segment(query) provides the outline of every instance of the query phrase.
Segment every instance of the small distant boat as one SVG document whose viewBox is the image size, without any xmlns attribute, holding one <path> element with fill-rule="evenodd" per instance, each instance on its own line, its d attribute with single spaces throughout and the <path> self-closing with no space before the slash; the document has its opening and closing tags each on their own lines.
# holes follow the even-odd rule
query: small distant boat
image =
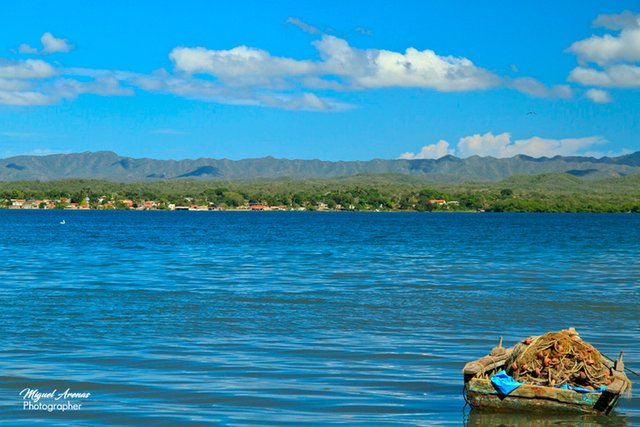
<svg viewBox="0 0 640 427">
<path fill-rule="evenodd" d="M 515 347 L 503 349 L 501 337 L 498 347 L 493 348 L 490 354 L 466 364 L 463 370 L 464 378 L 464 398 L 473 410 L 486 410 L 502 412 L 514 411 L 519 412 L 589 413 L 594 414 L 609 414 L 630 384 L 625 372 L 622 356 L 615 362 L 608 362 L 613 380 L 602 392 L 580 392 L 568 389 L 530 384 L 523 384 L 505 396 L 496 389 L 488 376 L 493 372 L 506 368 L 506 363 Z"/>
<path fill-rule="evenodd" d="M 66 224 L 66 220 L 63 219 L 63 220 L 58 223 L 62 225 Z"/>
</svg>

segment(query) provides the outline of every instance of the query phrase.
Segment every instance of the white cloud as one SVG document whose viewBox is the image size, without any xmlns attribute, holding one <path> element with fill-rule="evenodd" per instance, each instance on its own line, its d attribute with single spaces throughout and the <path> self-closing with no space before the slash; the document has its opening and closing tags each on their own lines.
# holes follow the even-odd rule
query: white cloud
<svg viewBox="0 0 640 427">
<path fill-rule="evenodd" d="M 41 50 L 24 43 L 21 44 L 18 49 L 19 53 L 26 54 L 40 54 L 45 55 L 47 54 L 68 52 L 73 49 L 66 39 L 57 38 L 49 32 L 45 32 L 41 37 L 40 40 L 43 46 Z"/>
<path fill-rule="evenodd" d="M 464 158 L 476 155 L 483 157 L 506 158 L 518 155 L 527 155 L 533 157 L 540 157 L 567 156 L 597 154 L 599 158 L 605 155 L 601 152 L 591 150 L 595 146 L 608 143 L 604 138 L 597 136 L 578 138 L 552 139 L 535 136 L 530 138 L 513 140 L 510 133 L 493 134 L 491 131 L 484 134 L 476 134 L 460 138 L 454 149 L 447 141 L 441 140 L 434 144 L 424 146 L 420 152 L 416 154 L 409 152 L 401 154 L 400 158 L 409 160 L 420 159 L 434 159 L 449 155 L 454 155 Z"/>
<path fill-rule="evenodd" d="M 217 103 L 262 106 L 296 110 L 323 111 L 340 111 L 353 108 L 351 104 L 327 97 L 317 91 L 347 91 L 386 88 L 409 88 L 428 89 L 445 92 L 485 90 L 495 87 L 508 87 L 536 97 L 566 98 L 572 96 L 571 90 L 566 84 L 549 87 L 532 78 L 507 79 L 474 64 L 468 57 L 442 56 L 429 49 L 421 50 L 410 47 L 401 52 L 381 49 L 360 49 L 350 46 L 346 40 L 326 34 L 297 18 L 290 17 L 287 22 L 313 34 L 322 34 L 313 44 L 320 57 L 316 59 L 297 59 L 273 55 L 267 50 L 246 46 L 217 50 L 200 47 L 176 47 L 168 54 L 174 65 L 173 72 L 162 71 L 146 75 L 132 72 L 83 68 L 68 68 L 33 59 L 0 63 L 0 103 L 16 105 L 33 105 L 58 102 L 63 99 L 72 99 L 82 94 L 95 94 L 103 96 L 133 95 L 133 87 L 148 91 L 166 93 L 187 98 Z M 20 52 L 45 54 L 72 50 L 68 42 L 47 32 L 41 38 L 43 48 L 39 51 L 26 44 L 21 45 Z"/>
<path fill-rule="evenodd" d="M 628 10 L 626 10 L 619 14 L 600 14 L 593 22 L 593 26 L 606 28 L 612 30 L 621 30 L 627 28 L 640 28 L 640 15 L 634 13 Z"/>
<path fill-rule="evenodd" d="M 421 151 L 415 154 L 411 152 L 403 153 L 400 157 L 400 159 L 412 160 L 419 159 L 437 159 L 447 155 L 454 155 L 454 149 L 450 147 L 448 142 L 444 140 L 441 140 L 436 143 L 428 145 L 422 147 Z"/>
<path fill-rule="evenodd" d="M 586 91 L 585 96 L 592 101 L 596 103 L 608 103 L 612 102 L 612 98 L 610 94 L 606 91 L 599 89 L 595 89 L 593 88 Z"/>
<path fill-rule="evenodd" d="M 28 54 L 38 54 L 39 50 L 25 43 L 22 43 L 19 47 L 18 49 L 19 53 Z"/>
<path fill-rule="evenodd" d="M 326 73 L 339 75 L 351 81 L 356 86 L 367 88 L 398 87 L 412 87 L 433 89 L 447 92 L 485 89 L 498 85 L 500 78 L 484 69 L 477 67 L 468 58 L 449 56 L 440 56 L 431 50 L 418 50 L 410 47 L 402 53 L 385 50 L 370 49 L 362 50 L 350 47 L 345 40 L 332 36 L 324 35 L 321 40 L 314 43 L 324 61 L 322 65 Z"/>
<path fill-rule="evenodd" d="M 0 78 L 0 90 L 7 91 L 18 91 L 30 89 L 32 85 L 29 81 L 12 79 L 6 79 Z"/>
<path fill-rule="evenodd" d="M 610 28 L 621 29 L 620 35 L 605 34 L 601 36 L 592 35 L 590 38 L 574 42 L 567 50 L 577 55 L 580 61 L 584 63 L 589 62 L 593 62 L 602 66 L 613 63 L 624 61 L 636 61 L 640 60 L 640 27 L 639 23 L 640 15 L 634 15 L 627 12 L 626 14 L 616 15 L 600 15 L 594 22 L 594 24 Z"/>
<path fill-rule="evenodd" d="M 0 62 L 0 78 L 15 79 L 37 79 L 46 78 L 54 75 L 55 71 L 51 65 L 43 61 L 29 59 L 22 61 Z"/>
<path fill-rule="evenodd" d="M 461 157 L 468 157 L 473 155 L 499 157 L 506 157 L 504 153 L 505 148 L 509 145 L 511 136 L 509 133 L 505 133 L 494 135 L 490 132 L 483 135 L 477 134 L 461 138 L 457 146 L 457 151 Z"/>
<path fill-rule="evenodd" d="M 612 63 L 623 61 L 636 61 L 640 60 L 640 29 L 624 29 L 618 37 L 607 34 L 600 36 L 592 36 L 588 39 L 583 40 L 573 43 L 568 50 L 576 54 L 581 62 L 593 62 L 602 66 Z"/>
<path fill-rule="evenodd" d="M 298 83 L 305 78 L 315 78 L 317 82 L 328 76 L 336 76 L 346 81 L 353 88 L 413 87 L 433 89 L 441 91 L 462 91 L 486 89 L 500 84 L 500 78 L 488 71 L 475 66 L 469 59 L 450 56 L 440 56 L 431 50 L 420 51 L 410 47 L 403 53 L 373 49 L 362 50 L 351 47 L 345 40 L 324 34 L 320 40 L 313 43 L 321 55 L 322 61 L 299 60 L 282 57 L 274 57 L 264 50 L 245 46 L 240 46 L 227 50 L 209 50 L 202 47 L 191 48 L 183 47 L 174 48 L 169 57 L 174 61 L 176 70 L 191 74 L 210 74 L 226 84 L 239 86 L 258 85 L 270 88 L 283 88 L 287 78 L 300 77 Z"/>
<path fill-rule="evenodd" d="M 527 77 L 512 79 L 510 86 L 519 91 L 533 97 L 546 98 L 559 98 L 564 99 L 572 97 L 573 93 L 572 89 L 567 85 L 556 85 L 549 87 L 535 79 Z"/>
<path fill-rule="evenodd" d="M 18 84 L 10 85 L 6 85 L 0 78 L 0 104 L 19 106 L 29 106 L 54 104 L 59 102 L 64 99 L 73 99 L 82 94 L 93 94 L 103 96 L 124 96 L 133 94 L 133 89 L 126 87 L 122 87 L 118 81 L 114 79 L 104 78 L 83 82 L 72 79 L 62 78 L 57 78 L 56 80 L 42 84 L 35 87 L 31 84 L 26 83 L 22 85 Z"/>
<path fill-rule="evenodd" d="M 289 93 L 267 92 L 250 87 L 228 87 L 212 81 L 187 77 L 176 77 L 162 72 L 152 76 L 140 76 L 132 80 L 133 84 L 145 90 L 154 92 L 169 93 L 186 98 L 231 105 L 244 105 L 263 106 L 294 110 L 321 111 L 342 111 L 353 107 L 349 104 L 340 102 L 310 93 Z"/>
<path fill-rule="evenodd" d="M 117 79 L 111 78 L 99 78 L 93 81 L 83 82 L 72 79 L 64 79 L 60 78 L 53 85 L 53 92 L 58 98 L 69 99 L 75 98 L 81 94 L 94 94 L 102 96 L 128 96 L 133 95 L 133 89 L 122 87 Z"/>
<path fill-rule="evenodd" d="M 138 87 L 147 91 L 154 92 L 166 93 L 196 100 L 218 102 L 224 104 L 247 105 L 259 105 L 259 102 L 252 96 L 250 91 L 246 89 L 240 88 L 232 90 L 208 80 L 174 76 L 164 72 L 159 72 L 149 76 L 142 75 L 132 79 L 131 83 Z"/>
<path fill-rule="evenodd" d="M 146 90 L 169 93 L 194 99 L 231 104 L 271 106 L 281 108 L 332 111 L 348 109 L 351 105 L 328 99 L 310 91 L 315 90 L 348 91 L 395 87 L 429 89 L 444 92 L 484 90 L 496 87 L 509 87 L 534 97 L 567 98 L 572 96 L 571 88 L 566 85 L 547 86 L 532 78 L 506 79 L 476 65 L 465 57 L 442 56 L 429 49 L 419 50 L 411 47 L 402 52 L 377 49 L 360 49 L 350 46 L 346 40 L 325 33 L 313 43 L 319 54 L 320 60 L 302 59 L 274 56 L 266 50 L 247 46 L 239 46 L 229 49 L 215 50 L 202 47 L 175 47 L 168 56 L 174 62 L 174 72 L 122 78 Z M 296 18 L 290 18 L 286 21 L 316 35 L 321 31 Z"/>
<path fill-rule="evenodd" d="M 57 69 L 61 75 L 79 77 L 87 77 L 95 79 L 102 78 L 113 78 L 120 81 L 126 81 L 137 77 L 141 74 L 133 72 L 108 69 L 99 69 L 75 67 L 61 67 Z"/>
<path fill-rule="evenodd" d="M 47 105 L 55 102 L 53 97 L 34 88 L 33 81 L 39 81 L 55 75 L 55 71 L 53 67 L 44 61 L 27 59 L 29 60 L 22 61 L 0 62 L 0 105 L 26 106 L 33 105 Z"/>
<path fill-rule="evenodd" d="M 575 42 L 567 50 L 577 55 L 580 65 L 572 70 L 568 76 L 568 80 L 587 86 L 593 86 L 615 88 L 636 88 L 640 87 L 640 57 L 640 15 L 627 11 L 617 14 L 601 14 L 593 22 L 594 27 L 602 27 L 615 31 L 620 31 L 619 34 L 605 34 L 601 36 L 594 35 L 589 38 Z M 599 89 L 590 89 L 585 96 L 595 102 L 612 102 L 609 94 Z M 587 66 L 592 62 L 597 66 Z"/>
<path fill-rule="evenodd" d="M 344 90 L 348 89 L 346 85 L 338 81 L 323 78 L 314 76 L 310 76 L 308 77 L 304 77 L 299 80 L 302 86 L 313 89 L 330 90 Z"/>
<path fill-rule="evenodd" d="M 209 50 L 202 47 L 191 48 L 183 47 L 174 48 L 170 54 L 170 59 L 174 61 L 176 70 L 191 74 L 206 74 L 213 75 L 226 84 L 239 86 L 248 85 L 258 85 L 270 87 L 280 86 L 283 78 L 296 75 L 311 74 L 314 70 L 314 64 L 310 61 L 300 61 L 288 58 L 274 57 L 264 50 L 244 46 L 240 46 L 229 50 Z"/>
<path fill-rule="evenodd" d="M 558 155 L 566 156 L 577 155 L 583 150 L 594 145 L 608 142 L 600 137 L 595 136 L 583 138 L 553 139 L 542 138 L 537 136 L 527 139 L 523 139 L 512 141 L 510 133 L 505 133 L 494 135 L 489 131 L 483 135 L 477 134 L 461 138 L 457 146 L 457 151 L 461 157 L 466 157 L 474 155 L 485 156 L 490 156 L 499 158 L 510 157 L 520 154 L 536 157 L 550 157 Z"/>
<path fill-rule="evenodd" d="M 71 50 L 71 46 L 68 44 L 67 40 L 59 38 L 54 37 L 50 32 L 45 32 L 41 38 L 41 42 L 43 46 L 42 53 L 47 54 L 62 52 L 67 52 Z"/>
<path fill-rule="evenodd" d="M 6 105 L 23 106 L 45 105 L 58 103 L 63 99 L 73 99 L 82 94 L 94 94 L 106 96 L 133 95 L 133 89 L 121 86 L 121 81 L 112 75 L 103 75 L 88 79 L 84 77 L 82 81 L 66 77 L 74 73 L 66 72 L 62 69 L 56 69 L 48 63 L 41 60 L 28 59 L 23 61 L 0 62 L 0 104 Z"/>
<path fill-rule="evenodd" d="M 306 33 L 311 34 L 321 34 L 322 32 L 317 28 L 295 17 L 289 17 L 286 21 L 286 23 L 291 24 L 299 28 Z"/>
<path fill-rule="evenodd" d="M 587 86 L 596 86 L 620 88 L 635 88 L 640 87 L 640 66 L 625 64 L 621 64 L 605 68 L 604 70 L 598 70 L 586 67 L 577 67 L 571 71 L 568 79 Z"/>
<path fill-rule="evenodd" d="M 51 104 L 56 101 L 52 98 L 42 93 L 30 91 L 4 91 L 0 90 L 0 104 L 8 105 L 21 106 L 44 105 Z"/>
<path fill-rule="evenodd" d="M 260 101 L 260 105 L 275 107 L 291 110 L 318 111 L 343 111 L 353 108 L 348 104 L 325 98 L 321 98 L 312 93 L 303 93 L 294 95 L 271 94 L 259 95 L 257 97 Z"/>
</svg>

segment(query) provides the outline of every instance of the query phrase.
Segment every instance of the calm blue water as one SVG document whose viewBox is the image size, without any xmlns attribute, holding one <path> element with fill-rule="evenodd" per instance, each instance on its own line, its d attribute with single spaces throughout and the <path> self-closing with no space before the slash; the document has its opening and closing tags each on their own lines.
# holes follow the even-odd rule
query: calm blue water
<svg viewBox="0 0 640 427">
<path fill-rule="evenodd" d="M 626 365 L 640 372 L 640 215 L 494 214 L 133 212 L 0 211 L 0 424 L 87 425 L 374 425 L 640 425 L 640 399 L 621 400 L 615 417 L 534 419 L 512 415 L 463 415 L 461 367 L 468 361 L 484 355 L 502 335 L 509 346 L 525 336 L 575 326 L 586 341 L 612 357 L 624 349 Z M 26 388 L 91 393 L 77 412 L 24 411 L 20 391 Z"/>
</svg>

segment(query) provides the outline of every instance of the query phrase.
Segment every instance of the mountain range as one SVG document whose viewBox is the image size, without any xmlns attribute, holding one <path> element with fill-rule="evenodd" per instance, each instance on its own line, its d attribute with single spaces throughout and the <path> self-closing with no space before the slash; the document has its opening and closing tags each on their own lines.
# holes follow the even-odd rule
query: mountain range
<svg viewBox="0 0 640 427">
<path fill-rule="evenodd" d="M 534 158 L 521 154 L 510 158 L 499 158 L 474 156 L 463 159 L 452 156 L 447 156 L 437 159 L 403 160 L 333 161 L 279 159 L 271 157 L 237 160 L 203 158 L 180 160 L 164 160 L 124 157 L 109 151 L 59 154 L 41 156 L 17 156 L 0 160 L 0 181 L 35 180 L 42 181 L 73 178 L 98 179 L 125 182 L 178 179 L 241 180 L 288 178 L 297 179 L 320 178 L 331 178 L 364 174 L 398 174 L 422 177 L 431 181 L 451 183 L 470 181 L 499 181 L 516 175 L 536 175 L 546 173 L 563 173 L 586 178 L 600 178 L 640 173 L 640 152 L 614 157 L 595 158 L 591 157 L 562 156 Z"/>
</svg>

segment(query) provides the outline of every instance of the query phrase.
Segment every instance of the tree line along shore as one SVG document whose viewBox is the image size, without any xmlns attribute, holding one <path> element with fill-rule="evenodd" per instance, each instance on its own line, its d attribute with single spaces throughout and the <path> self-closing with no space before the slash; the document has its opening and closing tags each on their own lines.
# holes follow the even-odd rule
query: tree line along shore
<svg viewBox="0 0 640 427">
<path fill-rule="evenodd" d="M 546 174 L 531 176 L 521 176 L 494 183 L 430 183 L 419 178 L 403 175 L 369 175 L 323 180 L 198 181 L 194 180 L 178 180 L 126 183 L 95 180 L 26 181 L 0 182 L 0 208 L 13 209 L 76 209 L 99 210 L 105 209 L 168 210 L 244 210 L 413 211 L 560 212 L 591 212 L 640 213 L 640 175 L 596 179 L 585 179 L 565 174 Z"/>
</svg>

